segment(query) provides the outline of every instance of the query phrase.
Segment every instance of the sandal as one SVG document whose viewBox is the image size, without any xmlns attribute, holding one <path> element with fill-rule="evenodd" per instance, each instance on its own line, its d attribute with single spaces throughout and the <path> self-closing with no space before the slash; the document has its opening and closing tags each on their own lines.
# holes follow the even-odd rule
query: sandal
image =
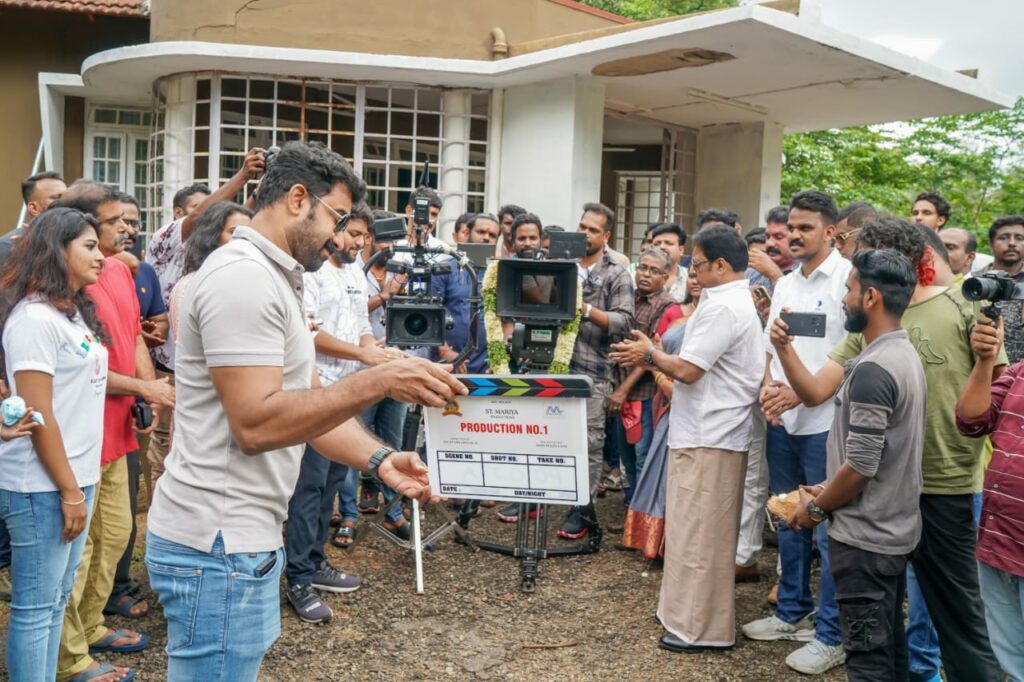
<svg viewBox="0 0 1024 682">
<path fill-rule="evenodd" d="M 349 548 L 355 541 L 357 537 L 357 530 L 355 526 L 342 525 L 336 529 L 331 539 L 331 543 L 333 546 L 344 550 Z"/>
<path fill-rule="evenodd" d="M 391 526 L 386 523 L 383 525 L 384 529 L 396 537 L 407 542 L 411 537 L 411 523 L 406 522 L 399 526 Z"/>
<path fill-rule="evenodd" d="M 117 673 L 116 668 L 109 663 L 105 662 L 99 662 L 96 668 L 88 669 L 62 681 L 63 682 L 87 682 L 108 675 Z M 120 678 L 119 682 L 131 682 L 135 679 L 136 675 L 134 671 L 128 670 L 124 678 Z"/>
<path fill-rule="evenodd" d="M 337 513 L 333 513 L 330 520 L 329 524 L 331 528 L 336 528 L 340 526 L 343 519 L 341 515 Z"/>
<path fill-rule="evenodd" d="M 126 618 L 133 619 L 139 619 L 148 615 L 148 605 L 143 597 L 131 594 L 124 594 L 115 599 L 109 600 L 103 611 L 103 615 L 119 615 Z M 132 609 L 140 603 L 147 607 L 140 612 L 133 612 Z"/>
<path fill-rule="evenodd" d="M 128 653 L 140 651 L 147 647 L 150 641 L 149 637 L 145 634 L 139 633 L 139 641 L 131 644 L 116 645 L 112 644 L 119 639 L 131 638 L 132 633 L 121 629 L 113 630 L 109 628 L 107 634 L 94 643 L 89 646 L 89 654 L 110 653 Z"/>
</svg>

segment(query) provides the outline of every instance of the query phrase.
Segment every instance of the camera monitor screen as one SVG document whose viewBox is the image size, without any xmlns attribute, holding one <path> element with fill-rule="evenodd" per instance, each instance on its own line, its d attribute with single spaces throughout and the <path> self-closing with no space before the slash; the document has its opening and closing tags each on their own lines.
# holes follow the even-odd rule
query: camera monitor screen
<svg viewBox="0 0 1024 682">
<path fill-rule="evenodd" d="M 552 321 L 570 321 L 576 316 L 577 264 L 571 261 L 544 261 L 505 259 L 499 262 L 496 311 L 499 316 L 526 319 Z"/>
</svg>

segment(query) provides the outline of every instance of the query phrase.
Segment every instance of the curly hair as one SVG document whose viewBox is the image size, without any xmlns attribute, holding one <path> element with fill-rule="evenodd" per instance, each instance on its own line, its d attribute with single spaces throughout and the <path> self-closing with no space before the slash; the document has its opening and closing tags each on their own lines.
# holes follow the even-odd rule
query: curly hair
<svg viewBox="0 0 1024 682">
<path fill-rule="evenodd" d="M 71 242 L 87 230 L 99 231 L 95 217 L 71 208 L 57 207 L 43 212 L 30 223 L 23 237 L 16 242 L 7 261 L 8 266 L 0 280 L 0 331 L 5 326 L 14 307 L 28 295 L 44 296 L 51 305 L 73 320 L 79 315 L 91 331 L 102 340 L 106 340 L 106 333 L 96 314 L 95 308 L 82 287 L 77 292 L 72 288 L 65 252 Z M 5 359 L 0 348 L 0 371 L 6 372 Z"/>
<path fill-rule="evenodd" d="M 926 249 L 927 243 L 915 224 L 901 218 L 890 215 L 883 215 L 866 223 L 857 236 L 859 248 L 882 249 L 891 249 L 905 256 L 914 266 L 918 282 L 923 286 L 928 286 L 934 281 L 935 271 L 931 255 Z"/>
</svg>

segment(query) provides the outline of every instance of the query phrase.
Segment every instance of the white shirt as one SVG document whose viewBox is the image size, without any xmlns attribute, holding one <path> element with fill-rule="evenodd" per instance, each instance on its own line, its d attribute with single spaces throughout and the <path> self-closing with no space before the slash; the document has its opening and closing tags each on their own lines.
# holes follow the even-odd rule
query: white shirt
<svg viewBox="0 0 1024 682">
<path fill-rule="evenodd" d="M 304 273 L 304 306 L 307 313 L 323 321 L 320 330 L 342 341 L 359 346 L 361 336 L 374 334 L 368 318 L 368 306 L 367 283 L 362 271 L 353 263 L 338 267 L 329 259 L 320 269 L 313 273 Z M 362 363 L 317 353 L 316 358 L 317 371 L 323 386 L 330 385 L 362 368 Z"/>
<path fill-rule="evenodd" d="M 92 485 L 99 481 L 105 395 L 108 367 L 108 352 L 78 315 L 73 322 L 41 297 L 25 298 L 14 307 L 4 327 L 2 338 L 8 382 L 13 395 L 19 394 L 15 374 L 20 371 L 41 371 L 52 376 L 52 408 L 57 424 L 47 424 L 46 429 L 59 427 L 69 465 L 80 488 Z M 58 490 L 34 448 L 31 438 L 26 437 L 0 443 L 0 489 L 22 493 L 50 492 Z"/>
<path fill-rule="evenodd" d="M 846 318 L 842 305 L 847 279 L 853 265 L 834 248 L 829 256 L 807 277 L 803 276 L 802 268 L 798 267 L 776 282 L 764 336 L 764 347 L 772 357 L 771 372 L 773 379 L 788 383 L 781 365 L 770 342 L 770 328 L 783 309 L 788 307 L 791 312 L 826 314 L 826 333 L 824 338 L 796 336 L 792 343 L 798 357 L 812 375 L 818 372 L 828 361 L 828 353 L 846 337 L 845 322 Z M 833 402 L 828 400 L 816 407 L 798 406 L 782 414 L 782 425 L 790 435 L 811 435 L 830 431 L 833 417 Z"/>
<path fill-rule="evenodd" d="M 976 252 L 974 261 L 972 263 L 970 273 L 967 275 L 970 276 L 983 271 L 994 263 L 994 257 L 989 254 L 981 252 Z"/>
<path fill-rule="evenodd" d="M 752 408 L 756 404 L 765 366 L 761 326 L 746 279 L 739 280 L 704 290 L 699 305 L 687 323 L 687 328 L 679 357 L 705 371 L 704 375 L 690 385 L 679 381 L 674 384 L 669 426 L 668 441 L 669 448 L 717 448 L 740 452 L 748 452 L 752 438 Z"/>
</svg>

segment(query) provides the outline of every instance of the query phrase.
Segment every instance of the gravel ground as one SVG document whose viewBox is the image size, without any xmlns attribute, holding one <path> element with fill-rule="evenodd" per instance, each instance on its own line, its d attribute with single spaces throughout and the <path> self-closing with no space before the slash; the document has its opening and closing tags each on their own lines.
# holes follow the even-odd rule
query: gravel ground
<svg viewBox="0 0 1024 682">
<path fill-rule="evenodd" d="M 683 655 L 661 651 L 656 644 L 662 631 L 650 616 L 655 610 L 662 571 L 637 553 L 617 550 L 618 533 L 606 533 L 601 551 L 595 555 L 542 560 L 536 592 L 527 595 L 519 590 L 519 566 L 511 558 L 487 552 L 475 553 L 446 536 L 424 560 L 426 593 L 415 594 L 413 555 L 401 551 L 371 531 L 351 553 L 330 548 L 333 563 L 364 578 L 363 587 L 353 594 L 324 596 L 336 615 L 328 625 L 303 625 L 283 601 L 282 635 L 265 658 L 260 679 L 269 681 L 332 680 L 689 680 L 744 681 L 808 679 L 785 667 L 785 656 L 800 645 L 789 642 L 764 643 L 745 640 L 738 633 L 736 647 L 729 652 Z M 112 617 L 111 626 L 137 628 L 153 637 L 153 644 L 146 652 L 120 657 L 114 663 L 132 667 L 143 681 L 165 680 L 165 629 L 156 600 L 144 582 L 143 592 L 150 601 L 151 613 L 139 622 Z M 765 599 L 776 560 L 775 550 L 766 549 L 762 556 L 763 582 L 737 585 L 737 625 L 771 613 Z M 512 527 L 498 522 L 489 509 L 470 528 L 481 539 L 512 542 Z M 598 503 L 601 522 L 622 522 L 622 495 L 611 495 Z M 564 542 L 552 536 L 563 514 L 556 510 L 551 519 L 550 545 Z M 846 679 L 842 667 L 816 679 L 829 681 Z M 429 509 L 425 529 L 434 529 L 442 517 Z M 0 611 L 0 624 L 6 630 L 6 604 Z M 136 575 L 145 576 L 138 560 Z"/>
</svg>

